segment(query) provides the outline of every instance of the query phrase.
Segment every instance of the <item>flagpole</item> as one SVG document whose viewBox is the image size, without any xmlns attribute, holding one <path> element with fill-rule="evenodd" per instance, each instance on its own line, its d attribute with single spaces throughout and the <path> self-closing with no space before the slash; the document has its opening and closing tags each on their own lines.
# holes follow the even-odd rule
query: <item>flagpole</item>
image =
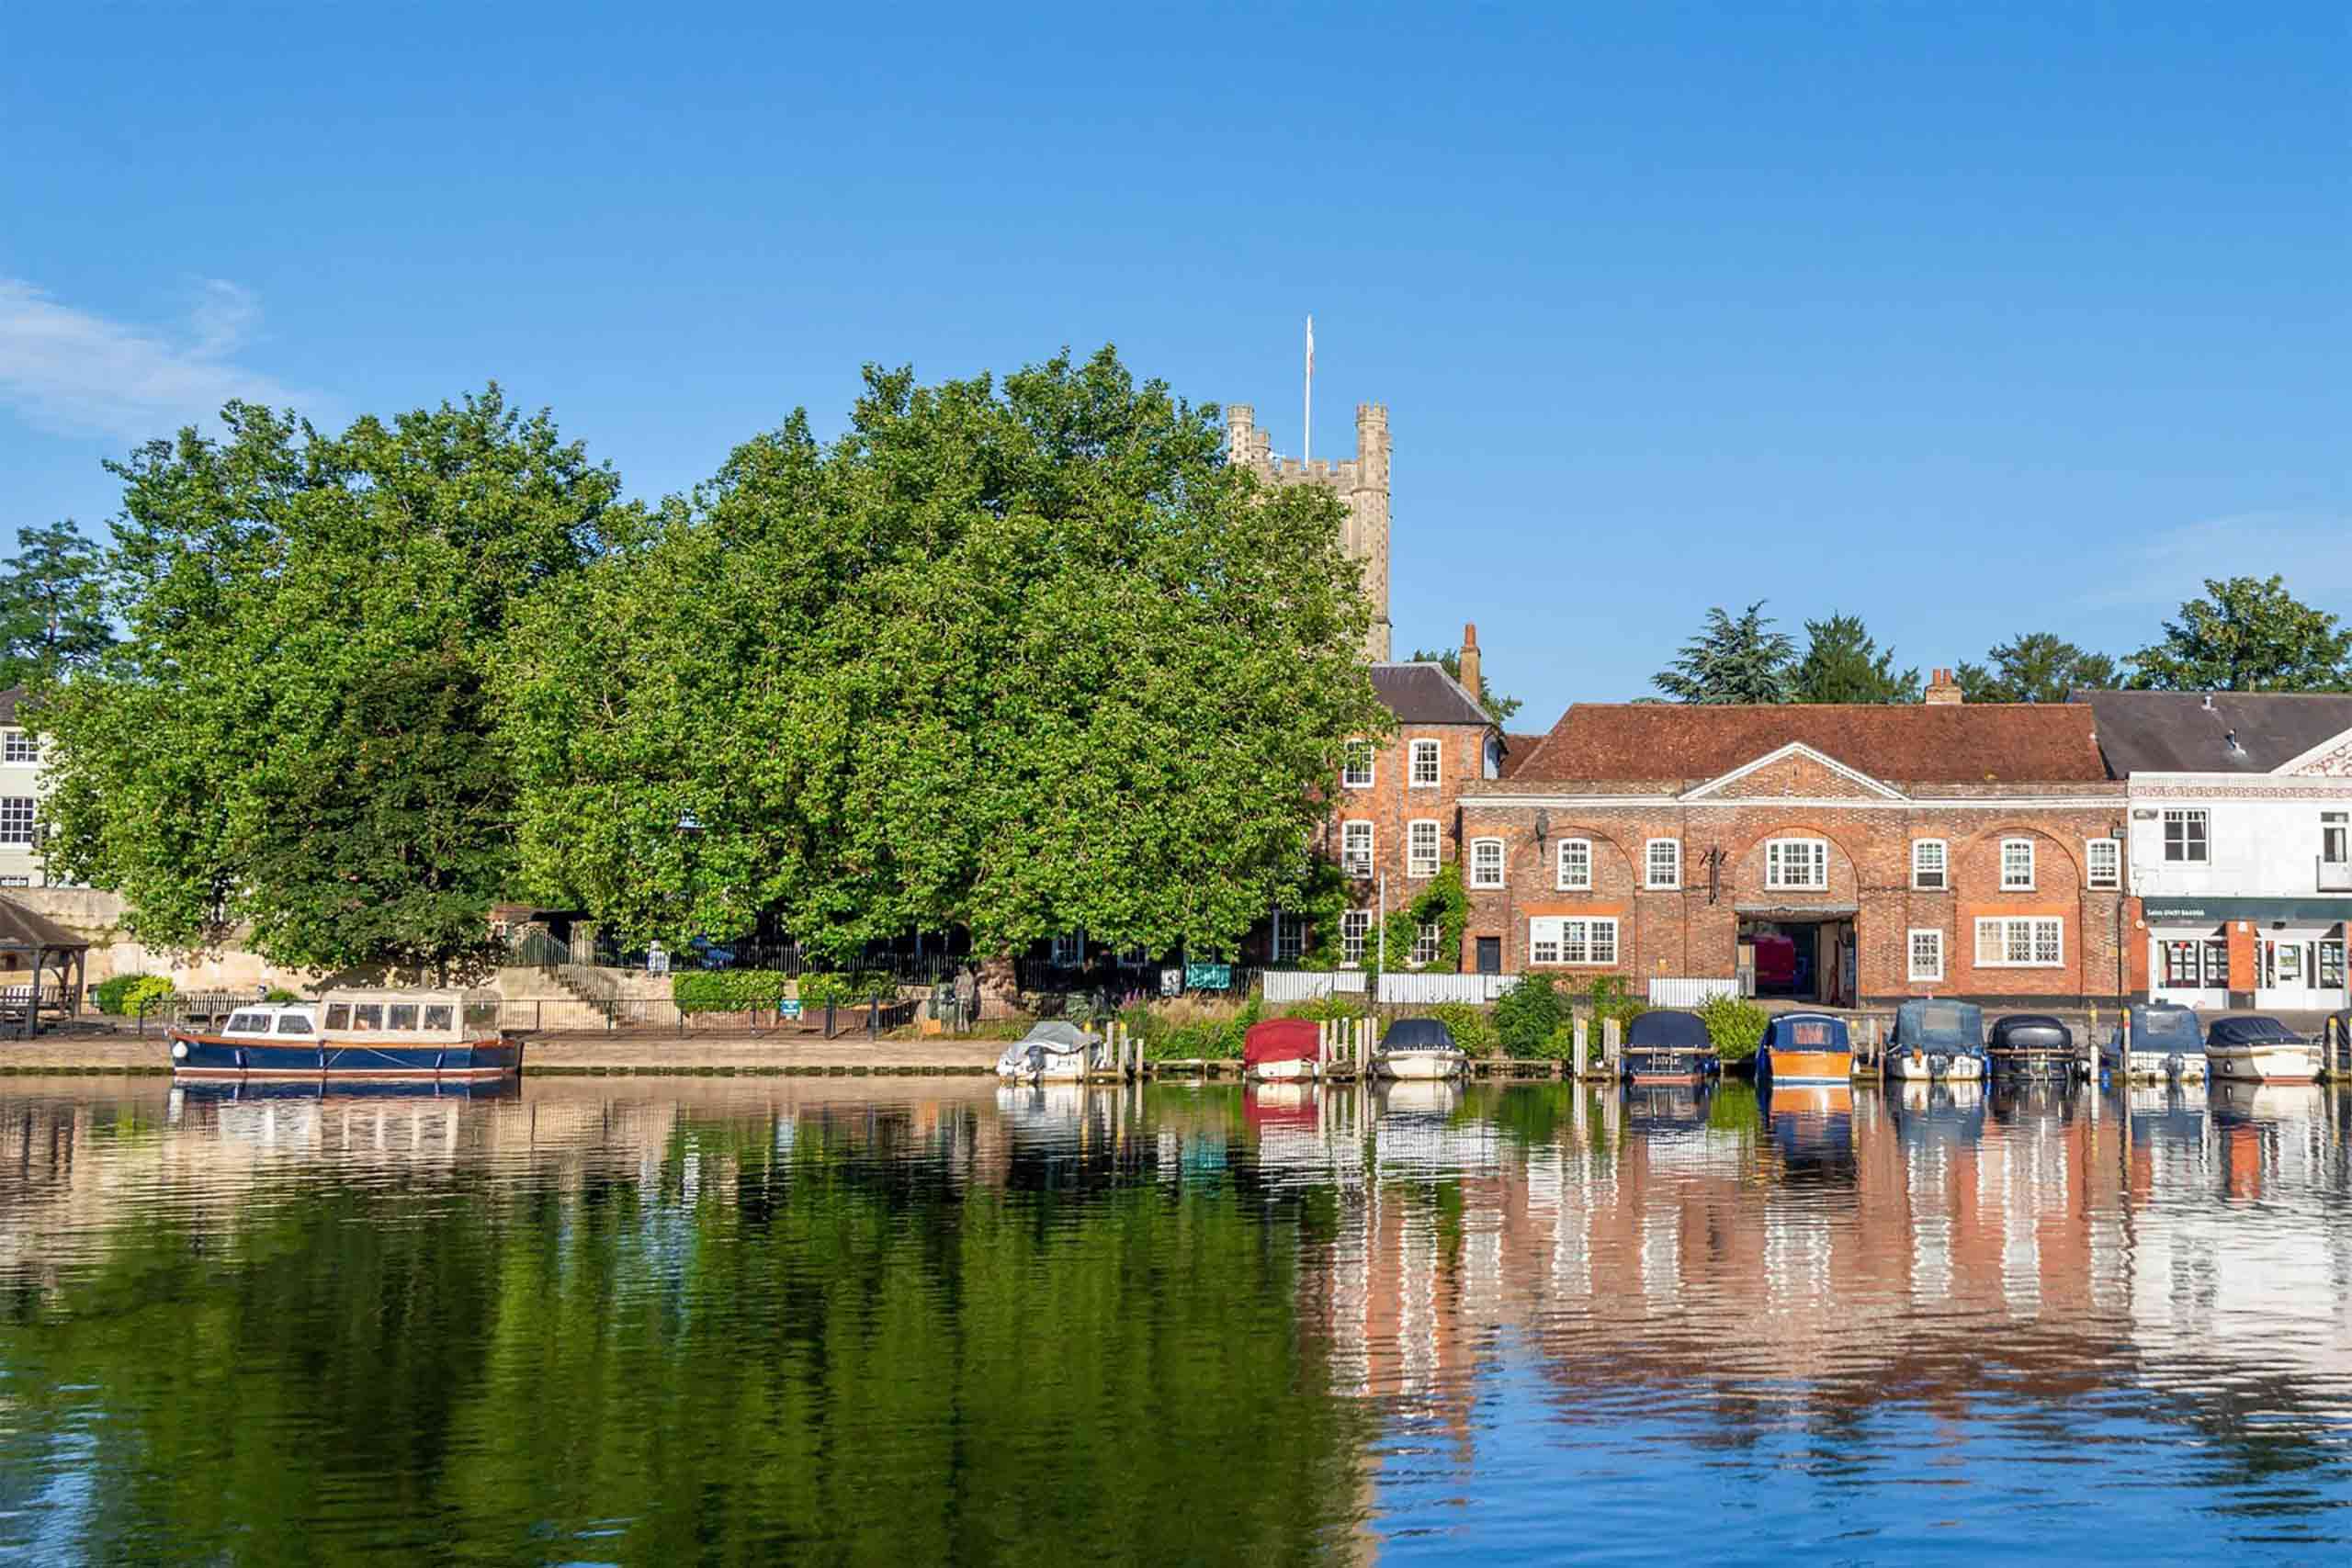
<svg viewBox="0 0 2352 1568">
<path fill-rule="evenodd" d="M 1302 441 L 1302 464 L 1303 468 L 1311 458 L 1312 384 L 1314 370 L 1314 343 L 1313 321 L 1311 312 L 1306 319 L 1306 333 L 1305 378 L 1305 402 Z"/>
</svg>

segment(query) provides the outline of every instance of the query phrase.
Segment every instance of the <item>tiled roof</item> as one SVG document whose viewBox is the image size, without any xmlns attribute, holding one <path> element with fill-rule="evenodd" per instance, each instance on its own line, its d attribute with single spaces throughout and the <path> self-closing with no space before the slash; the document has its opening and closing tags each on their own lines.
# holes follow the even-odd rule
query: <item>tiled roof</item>
<svg viewBox="0 0 2352 1568">
<path fill-rule="evenodd" d="M 1544 737 L 1542 733 L 1507 733 L 1504 737 L 1505 750 L 1499 776 L 1508 779 L 1515 776 L 1525 761 L 1532 756 Z"/>
<path fill-rule="evenodd" d="M 1521 758 L 1509 775 L 1514 782 L 1679 779 L 1686 786 L 1720 776 L 1792 742 L 1800 742 L 1870 776 L 1890 783 L 2047 783 L 2104 781 L 2109 777 L 2094 732 L 2096 722 L 2082 705 L 1687 705 L 1683 704 L 1573 705 L 1532 752 Z"/>
<path fill-rule="evenodd" d="M 42 914 L 5 897 L 0 897 L 0 950 L 28 952 L 40 947 L 53 952 L 90 947 L 89 940 Z"/>
<path fill-rule="evenodd" d="M 2268 773 L 2352 728 L 2352 694 L 2195 693 L 2095 691 L 2076 694 L 2074 703 L 2090 707 L 2109 768 L 2120 777 L 2141 772 Z M 2239 750 L 2230 750 L 2233 735 Z"/>
<path fill-rule="evenodd" d="M 0 725 L 12 726 L 17 723 L 17 708 L 26 690 L 20 685 L 0 690 Z"/>
<path fill-rule="evenodd" d="M 1488 726 L 1493 722 L 1471 694 L 1441 666 L 1432 662 L 1390 662 L 1372 664 L 1370 671 L 1378 698 L 1404 724 L 1457 724 Z"/>
</svg>

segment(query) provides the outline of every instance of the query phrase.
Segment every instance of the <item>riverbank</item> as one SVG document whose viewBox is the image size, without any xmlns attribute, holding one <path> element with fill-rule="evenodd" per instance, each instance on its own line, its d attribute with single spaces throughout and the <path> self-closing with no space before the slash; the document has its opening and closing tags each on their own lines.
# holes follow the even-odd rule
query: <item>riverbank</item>
<svg viewBox="0 0 2352 1568">
<path fill-rule="evenodd" d="M 679 1038 L 673 1033 L 597 1032 L 532 1037 L 525 1045 L 525 1076 L 639 1074 L 653 1076 L 757 1075 L 945 1075 L 990 1073 L 1004 1044 L 1000 1041 L 936 1039 L 899 1041 L 845 1037 L 831 1041 L 813 1036 Z M 33 1041 L 0 1041 L 0 1075 L 164 1075 L 171 1070 L 168 1048 L 158 1035 L 57 1031 Z"/>
</svg>

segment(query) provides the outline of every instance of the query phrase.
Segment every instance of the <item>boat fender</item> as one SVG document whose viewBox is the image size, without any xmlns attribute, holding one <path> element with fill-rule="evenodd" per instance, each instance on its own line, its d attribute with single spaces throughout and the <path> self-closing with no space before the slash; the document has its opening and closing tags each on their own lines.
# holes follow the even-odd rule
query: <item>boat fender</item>
<svg viewBox="0 0 2352 1568">
<path fill-rule="evenodd" d="M 1939 1053 L 1929 1056 L 1927 1061 L 1931 1074 L 1941 1075 L 1948 1073 L 1951 1064 L 1951 1058 L 1944 1054 Z"/>
<path fill-rule="evenodd" d="M 174 1040 L 170 1053 L 175 1061 L 185 1061 L 189 1054 L 186 1041 Z"/>
<path fill-rule="evenodd" d="M 435 1070 L 437 1076 L 442 1070 L 447 1054 L 446 1049 L 436 1053 Z"/>
<path fill-rule="evenodd" d="M 2177 1077 L 2182 1076 L 2185 1065 L 2181 1054 L 2174 1053 L 2165 1057 L 2165 1070 L 2168 1077 Z"/>
<path fill-rule="evenodd" d="M 247 1069 L 247 1053 L 244 1047 L 236 1047 L 235 1055 L 236 1066 L 241 1070 Z"/>
</svg>

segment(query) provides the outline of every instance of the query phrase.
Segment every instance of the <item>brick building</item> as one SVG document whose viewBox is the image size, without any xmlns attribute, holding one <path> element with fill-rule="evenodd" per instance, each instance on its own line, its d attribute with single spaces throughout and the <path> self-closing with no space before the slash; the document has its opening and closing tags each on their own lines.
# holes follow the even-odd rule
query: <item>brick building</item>
<svg viewBox="0 0 2352 1568">
<path fill-rule="evenodd" d="M 1552 972 L 1575 984 L 1614 974 L 1641 990 L 1651 977 L 1724 977 L 1752 970 L 1760 991 L 1850 1006 L 1936 993 L 2011 1003 L 2112 998 L 2126 989 L 2125 786 L 2109 779 L 2088 709 L 2081 705 L 1967 705 L 1941 671 L 1924 706 L 1577 705 L 1533 747 L 1507 750 L 1499 777 L 1450 793 L 1458 816 L 1439 837 L 1458 846 L 1472 903 L 1464 966 L 1496 973 Z"/>
<path fill-rule="evenodd" d="M 1442 868 L 1459 861 L 1460 799 L 1488 788 L 1501 770 L 1505 756 L 1503 733 L 1474 695 L 1481 675 L 1475 625 L 1464 627 L 1460 681 L 1433 662 L 1376 662 L 1369 668 L 1376 694 L 1396 720 L 1396 733 L 1385 743 L 1364 742 L 1351 751 L 1338 784 L 1324 852 L 1336 859 L 1355 883 L 1354 907 L 1342 919 L 1341 951 L 1353 955 L 1372 931 L 1383 879 L 1390 909 L 1408 904 Z M 1282 961 L 1298 956 L 1305 935 L 1296 920 L 1278 916 L 1273 929 L 1273 955 Z M 1457 966 L 1454 956 L 1429 953 L 1423 961 L 1449 970 Z"/>
</svg>

